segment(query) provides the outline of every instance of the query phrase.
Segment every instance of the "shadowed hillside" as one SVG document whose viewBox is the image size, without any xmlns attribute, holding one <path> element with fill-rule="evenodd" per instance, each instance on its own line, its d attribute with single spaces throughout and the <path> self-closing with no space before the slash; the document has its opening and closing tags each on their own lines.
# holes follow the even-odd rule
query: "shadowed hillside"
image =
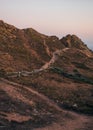
<svg viewBox="0 0 93 130">
<path fill-rule="evenodd" d="M 93 126 L 91 122 L 93 121 L 93 116 L 92 118 L 93 112 L 93 52 L 85 45 L 81 39 L 74 35 L 68 35 L 60 39 L 55 36 L 47 36 L 38 32 L 31 28 L 23 29 L 19 29 L 6 23 L 4 23 L 1 19 L 0 24 L 0 104 L 0 129 L 2 126 L 2 129 L 6 127 L 7 129 L 11 130 L 15 127 L 16 130 L 21 128 L 25 128 L 31 130 L 39 127 L 42 130 L 47 130 L 46 126 L 51 130 L 57 130 L 57 125 L 59 128 L 59 130 L 68 130 L 66 129 L 72 130 L 86 128 L 86 130 L 92 130 Z M 74 128 L 70 127 L 72 123 L 73 127 Z M 78 126 L 74 125 L 78 123 Z M 45 127 L 46 129 L 42 129 Z"/>
</svg>

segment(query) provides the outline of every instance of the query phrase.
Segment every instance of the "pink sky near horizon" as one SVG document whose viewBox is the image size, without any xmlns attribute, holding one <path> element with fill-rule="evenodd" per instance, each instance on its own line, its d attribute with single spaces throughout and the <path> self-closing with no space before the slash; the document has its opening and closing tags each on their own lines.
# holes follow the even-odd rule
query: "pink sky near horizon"
<svg viewBox="0 0 93 130">
<path fill-rule="evenodd" d="M 0 0 L 0 19 L 4 20 L 6 22 L 15 26 L 19 28 L 25 28 L 29 27 L 33 28 L 38 31 L 47 35 L 56 35 L 61 38 L 67 34 L 75 34 L 77 35 L 89 45 L 92 47 L 93 45 L 93 1 L 91 0 Z"/>
</svg>

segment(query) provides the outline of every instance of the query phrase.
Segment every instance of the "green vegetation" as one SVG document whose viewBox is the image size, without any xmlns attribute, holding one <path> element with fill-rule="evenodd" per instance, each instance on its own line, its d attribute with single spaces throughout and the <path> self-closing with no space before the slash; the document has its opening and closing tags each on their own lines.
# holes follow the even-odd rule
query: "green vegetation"
<svg viewBox="0 0 93 130">
<path fill-rule="evenodd" d="M 84 76 L 79 73 L 75 74 L 71 74 L 63 71 L 62 69 L 57 67 L 54 67 L 50 69 L 51 71 L 62 75 L 68 78 L 69 78 L 79 81 L 91 84 L 93 84 L 93 81 L 87 77 Z"/>
<path fill-rule="evenodd" d="M 60 107 L 67 109 L 72 110 L 83 113 L 88 114 L 89 114 L 93 115 L 93 87 L 92 89 L 90 84 L 88 88 L 86 83 L 84 87 L 82 83 L 78 82 L 78 86 L 76 81 L 74 84 L 74 86 L 71 86 L 70 83 L 65 83 L 67 82 L 66 80 L 70 81 L 73 80 L 67 77 L 61 76 L 57 73 L 58 75 L 59 76 L 55 75 L 54 71 L 52 71 L 51 70 L 50 75 L 52 74 L 52 76 L 46 78 L 45 73 L 34 75 L 30 77 L 21 77 L 21 79 L 17 78 L 19 79 L 13 80 L 15 81 L 28 86 L 29 87 L 34 87 L 32 88 L 41 93 L 42 93 L 52 100 L 56 102 Z M 56 76 L 56 78 L 54 78 L 55 76 Z"/>
<path fill-rule="evenodd" d="M 5 77 L 6 75 L 6 73 L 4 69 L 0 69 L 0 77 Z"/>
</svg>

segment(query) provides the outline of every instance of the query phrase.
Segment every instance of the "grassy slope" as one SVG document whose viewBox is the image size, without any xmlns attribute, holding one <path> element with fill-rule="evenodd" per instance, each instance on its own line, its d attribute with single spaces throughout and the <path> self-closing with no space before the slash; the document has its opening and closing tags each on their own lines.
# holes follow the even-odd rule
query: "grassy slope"
<svg viewBox="0 0 93 130">
<path fill-rule="evenodd" d="M 60 40 L 57 37 L 53 36 L 49 37 L 41 34 L 32 29 L 27 29 L 21 30 L 16 28 L 1 21 L 0 22 L 0 63 L 1 77 L 2 75 L 2 71 L 4 70 L 8 72 L 15 71 L 30 70 L 30 71 L 34 69 L 39 68 L 44 64 L 50 60 L 54 51 L 58 49 L 63 49 L 66 45 L 66 47 L 70 47 L 71 49 L 59 57 L 58 61 L 55 63 L 53 67 L 61 68 L 63 70 L 68 74 L 75 74 L 73 75 L 79 74 L 91 80 L 93 80 L 93 54 L 84 44 L 79 38 L 73 35 L 69 35 L 66 37 Z M 75 105 L 73 104 L 77 104 L 78 108 L 77 109 L 81 111 L 85 110 L 85 111 L 89 113 L 93 107 L 93 85 L 89 84 L 84 81 L 82 81 L 67 77 L 65 77 L 57 72 L 55 72 L 47 71 L 30 77 L 24 78 L 26 77 L 22 77 L 19 79 L 12 79 L 16 82 L 19 82 L 24 84 L 31 85 L 37 90 L 43 93 L 57 102 L 62 105 L 62 103 L 67 105 L 69 107 Z M 50 55 L 48 54 L 47 49 L 50 52 Z M 45 45 L 44 43 L 45 40 Z"/>
</svg>

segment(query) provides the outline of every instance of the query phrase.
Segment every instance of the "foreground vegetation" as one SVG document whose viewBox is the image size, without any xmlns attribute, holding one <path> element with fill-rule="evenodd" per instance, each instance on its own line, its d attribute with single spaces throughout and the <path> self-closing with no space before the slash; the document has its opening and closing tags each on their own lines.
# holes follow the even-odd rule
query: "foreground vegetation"
<svg viewBox="0 0 93 130">
<path fill-rule="evenodd" d="M 28 85 L 26 86 L 31 87 L 34 89 L 47 96 L 51 99 L 55 101 L 60 107 L 67 109 L 72 110 L 83 113 L 88 114 L 93 114 L 93 92 L 92 81 L 87 78 L 80 75 L 73 75 L 63 72 L 63 70 L 55 67 L 56 68 L 50 68 L 52 69 L 45 71 L 47 72 L 41 72 L 37 74 L 33 74 L 32 76 L 28 77 L 21 77 L 13 78 L 9 79 L 12 80 L 16 82 L 20 83 L 24 85 Z"/>
</svg>

